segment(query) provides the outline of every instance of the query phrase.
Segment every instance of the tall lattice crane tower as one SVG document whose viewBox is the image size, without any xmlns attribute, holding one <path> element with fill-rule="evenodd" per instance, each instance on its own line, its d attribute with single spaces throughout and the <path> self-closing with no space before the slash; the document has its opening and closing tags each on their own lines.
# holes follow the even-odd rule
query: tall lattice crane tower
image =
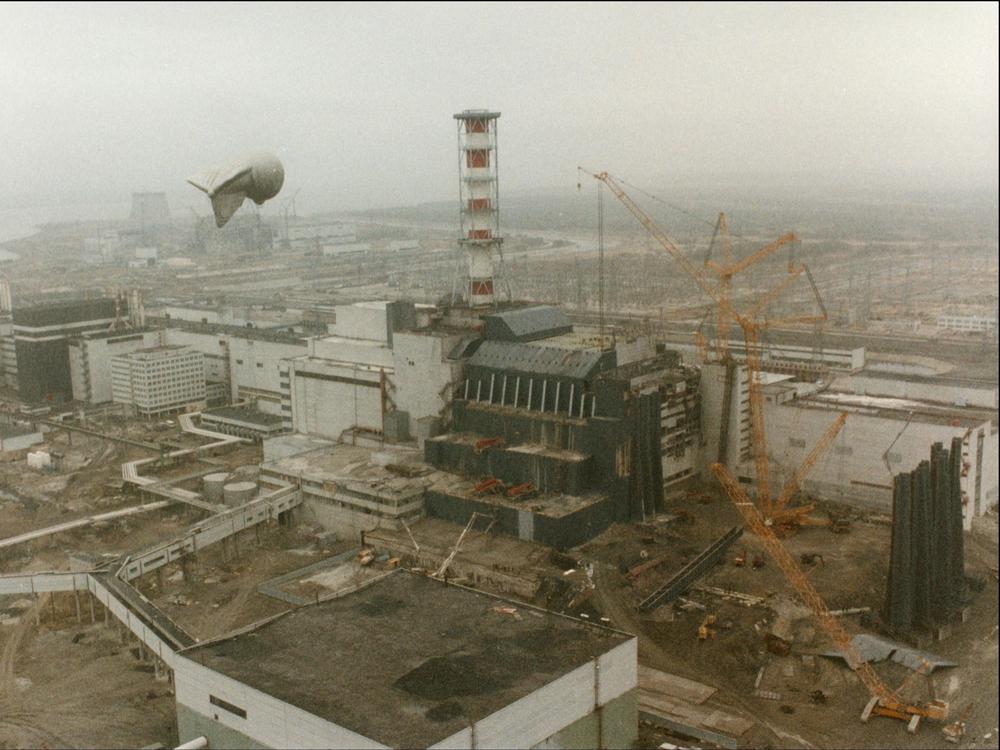
<svg viewBox="0 0 1000 750">
<path fill-rule="evenodd" d="M 491 306 L 496 302 L 496 274 L 495 258 L 502 260 L 502 239 L 500 235 L 497 148 L 497 121 L 501 113 L 487 110 L 466 110 L 454 115 L 458 128 L 459 166 L 460 223 L 461 233 L 459 242 L 467 252 L 468 268 L 465 295 L 471 307 Z"/>
</svg>

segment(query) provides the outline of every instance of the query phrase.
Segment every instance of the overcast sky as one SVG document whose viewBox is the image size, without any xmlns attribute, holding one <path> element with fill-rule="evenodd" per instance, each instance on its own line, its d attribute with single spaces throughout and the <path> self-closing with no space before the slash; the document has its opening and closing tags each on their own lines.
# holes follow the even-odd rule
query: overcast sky
<svg viewBox="0 0 1000 750">
<path fill-rule="evenodd" d="M 300 203 L 312 210 L 400 205 L 455 198 L 457 158 L 453 112 L 485 106 L 500 110 L 500 177 L 504 192 L 575 184 L 577 163 L 608 170 L 649 186 L 695 179 L 765 183 L 816 176 L 839 185 L 990 187 L 996 185 L 998 156 L 997 4 L 778 5 L 586 4 L 298 5 L 294 4 L 20 5 L 0 4 L 0 194 L 99 190 L 102 194 L 151 189 L 185 194 L 184 177 L 249 149 L 272 148 L 286 164 L 286 193 L 301 187 Z"/>
</svg>

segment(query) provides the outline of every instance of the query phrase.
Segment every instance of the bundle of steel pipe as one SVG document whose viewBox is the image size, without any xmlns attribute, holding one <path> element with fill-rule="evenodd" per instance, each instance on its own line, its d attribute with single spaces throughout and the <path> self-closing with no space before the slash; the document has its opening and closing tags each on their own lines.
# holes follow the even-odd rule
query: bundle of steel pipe
<svg viewBox="0 0 1000 750">
<path fill-rule="evenodd" d="M 919 629 L 929 629 L 952 622 L 963 607 L 965 599 L 964 552 L 961 481 L 962 440 L 955 437 L 949 451 L 939 442 L 931 447 L 930 461 L 923 461 L 911 472 L 894 476 L 892 540 L 886 600 L 886 618 L 893 631 L 904 633 Z"/>
</svg>

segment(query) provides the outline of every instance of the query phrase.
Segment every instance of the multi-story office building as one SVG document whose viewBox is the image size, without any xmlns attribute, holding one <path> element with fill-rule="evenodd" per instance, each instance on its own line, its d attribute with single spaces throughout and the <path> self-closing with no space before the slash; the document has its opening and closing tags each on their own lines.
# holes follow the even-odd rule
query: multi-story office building
<svg viewBox="0 0 1000 750">
<path fill-rule="evenodd" d="M 185 347 L 175 346 L 160 346 L 113 357 L 111 372 L 113 398 L 114 402 L 132 405 L 140 416 L 151 416 L 177 411 L 191 405 L 203 406 L 206 398 L 206 387 L 204 358 L 202 354 Z"/>
</svg>

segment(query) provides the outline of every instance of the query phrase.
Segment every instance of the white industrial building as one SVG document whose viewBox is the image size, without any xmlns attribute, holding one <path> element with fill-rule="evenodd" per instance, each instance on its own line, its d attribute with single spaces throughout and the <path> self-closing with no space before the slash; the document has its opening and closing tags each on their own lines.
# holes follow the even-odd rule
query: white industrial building
<svg viewBox="0 0 1000 750">
<path fill-rule="evenodd" d="M 179 738 L 182 743 L 204 736 L 210 748 L 628 748 L 638 739 L 637 639 L 631 635 L 397 569 L 354 592 L 327 601 L 291 610 L 257 625 L 179 652 L 174 667 Z"/>
<path fill-rule="evenodd" d="M 929 457 L 932 444 L 939 442 L 949 447 L 953 437 L 962 438 L 964 450 L 965 525 L 970 529 L 972 520 L 998 503 L 998 467 L 997 390 L 993 385 L 940 376 L 925 377 L 867 370 L 837 375 L 831 383 L 803 381 L 779 372 L 762 372 L 765 433 L 768 449 L 772 494 L 776 494 L 823 436 L 841 411 L 849 417 L 833 443 L 822 454 L 801 487 L 804 495 L 891 511 L 893 475 L 913 469 Z M 708 466 L 718 460 L 745 484 L 754 483 L 755 469 L 747 371 L 743 365 L 710 363 L 701 366 L 703 445 L 703 477 L 709 478 Z"/>
<path fill-rule="evenodd" d="M 840 412 L 848 412 L 847 421 L 830 447 L 823 453 L 803 484 L 803 492 L 821 499 L 839 500 L 887 510 L 891 509 L 893 475 L 911 470 L 928 458 L 932 444 L 940 442 L 949 447 L 953 437 L 962 438 L 963 452 L 962 484 L 965 526 L 969 530 L 973 518 L 981 515 L 997 503 L 998 437 L 994 411 L 923 401 L 827 390 L 817 393 L 814 386 L 788 381 L 765 385 L 765 419 L 774 490 L 787 480 L 825 433 Z M 754 473 L 751 459 L 737 469 L 745 481 L 750 479 Z"/>
<path fill-rule="evenodd" d="M 937 324 L 937 328 L 943 330 L 948 330 L 960 332 L 986 332 L 995 331 L 997 327 L 997 319 L 988 317 L 973 315 L 946 315 L 938 316 Z"/>
<path fill-rule="evenodd" d="M 163 343 L 188 347 L 203 354 L 205 362 L 205 373 L 210 391 L 213 387 L 221 389 L 224 401 L 235 403 L 251 401 L 256 402 L 256 408 L 268 414 L 281 415 L 281 361 L 301 355 L 307 351 L 306 339 L 293 334 L 220 324 L 203 324 L 172 320 L 163 333 Z"/>
<path fill-rule="evenodd" d="M 89 333 L 68 342 L 69 361 L 73 398 L 91 405 L 113 401 L 111 368 L 113 357 L 144 349 L 156 347 L 162 343 L 162 332 L 147 330 L 125 330 L 127 331 Z"/>
<path fill-rule="evenodd" d="M 159 346 L 112 357 L 111 364 L 112 394 L 114 402 L 130 405 L 142 416 L 151 416 L 180 410 L 192 405 L 203 406 L 206 399 L 206 388 L 204 358 L 201 353 L 183 346 Z"/>
<path fill-rule="evenodd" d="M 265 456 L 280 455 L 261 464 L 261 476 L 298 485 L 302 494 L 302 511 L 306 520 L 336 534 L 341 538 L 353 539 L 375 527 L 399 530 L 423 517 L 425 490 L 437 474 L 423 469 L 417 471 L 421 476 L 411 477 L 401 476 L 385 466 L 411 463 L 422 456 L 414 449 L 395 449 L 390 453 L 360 446 L 312 442 L 301 443 L 302 435 L 293 440 L 283 437 L 269 439 L 264 441 Z M 284 446 L 276 451 L 273 444 Z"/>
<path fill-rule="evenodd" d="M 260 411 L 277 416 L 281 416 L 282 379 L 281 374 L 284 360 L 302 355 L 307 349 L 306 340 L 290 334 L 276 334 L 250 331 L 246 333 L 238 332 L 228 335 L 230 399 L 234 403 L 253 400 Z"/>
<path fill-rule="evenodd" d="M 286 240 L 292 249 L 304 250 L 315 249 L 325 246 L 341 244 L 355 243 L 357 237 L 354 225 L 335 222 L 321 222 L 317 223 L 299 223 L 291 224 L 286 227 Z"/>
<path fill-rule="evenodd" d="M 962 407 L 967 406 L 998 410 L 998 388 L 996 384 L 948 375 L 932 376 L 920 376 L 891 372 L 866 370 L 859 373 L 838 377 L 833 384 L 835 389 L 859 394 L 928 401 Z"/>
<path fill-rule="evenodd" d="M 389 412 L 405 412 L 411 426 L 422 419 L 440 419 L 450 400 L 450 389 L 460 378 L 461 362 L 450 354 L 472 332 L 468 329 L 450 328 L 432 320 L 433 307 L 401 302 L 374 302 L 337 306 L 335 323 L 329 326 L 330 336 L 309 339 L 307 354 L 286 361 L 287 387 L 282 406 L 288 429 L 338 440 L 347 433 L 383 435 Z"/>
</svg>

